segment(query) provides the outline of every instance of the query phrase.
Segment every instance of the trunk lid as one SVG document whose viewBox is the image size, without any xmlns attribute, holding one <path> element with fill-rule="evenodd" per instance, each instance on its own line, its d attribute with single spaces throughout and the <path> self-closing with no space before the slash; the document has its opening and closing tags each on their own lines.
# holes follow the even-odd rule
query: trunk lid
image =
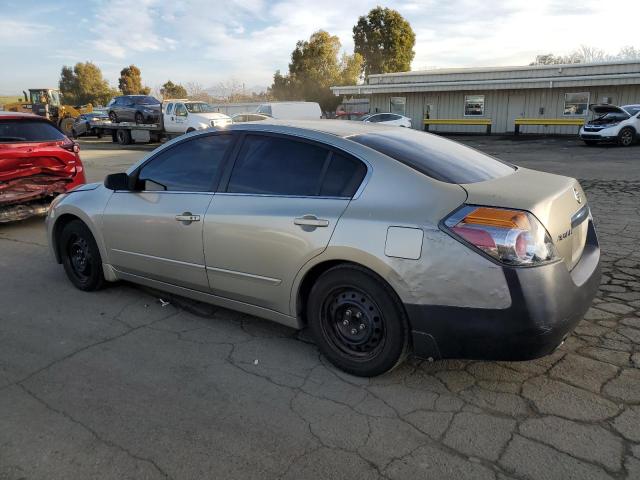
<svg viewBox="0 0 640 480">
<path fill-rule="evenodd" d="M 582 256 L 587 234 L 588 222 L 588 209 L 585 195 L 578 181 L 572 178 L 530 170 L 525 168 L 519 168 L 513 174 L 482 182 L 461 185 L 468 193 L 467 204 L 519 209 L 528 211 L 535 215 L 549 233 L 554 244 L 570 271 Z"/>
</svg>

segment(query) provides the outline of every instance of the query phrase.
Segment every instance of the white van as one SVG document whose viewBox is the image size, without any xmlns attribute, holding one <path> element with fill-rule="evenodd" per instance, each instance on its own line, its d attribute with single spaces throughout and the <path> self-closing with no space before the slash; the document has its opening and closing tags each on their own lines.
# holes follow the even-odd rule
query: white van
<svg viewBox="0 0 640 480">
<path fill-rule="evenodd" d="M 300 120 L 316 120 L 322 118 L 322 112 L 318 103 L 314 102 L 307 102 L 298 101 L 294 102 L 273 102 L 261 104 L 257 109 L 256 113 L 264 114 L 277 119 Z"/>
</svg>

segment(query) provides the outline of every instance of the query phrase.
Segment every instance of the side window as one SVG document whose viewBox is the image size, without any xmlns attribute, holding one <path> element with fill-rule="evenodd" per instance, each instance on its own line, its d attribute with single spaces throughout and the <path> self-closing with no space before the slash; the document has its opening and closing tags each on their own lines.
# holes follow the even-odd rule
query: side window
<svg viewBox="0 0 640 480">
<path fill-rule="evenodd" d="M 220 171 L 225 155 L 232 143 L 232 135 L 228 134 L 198 137 L 179 144 L 160 153 L 143 166 L 138 177 L 139 182 L 144 182 L 143 189 L 150 190 L 183 191 L 196 192 L 210 191 Z"/>
<path fill-rule="evenodd" d="M 372 123 L 377 123 L 381 121 L 382 116 L 380 115 L 371 115 L 373 116 L 369 117 L 368 121 Z"/>
<path fill-rule="evenodd" d="M 311 144 L 279 137 L 252 135 L 248 135 L 245 139 L 243 146 L 232 171 L 227 191 L 235 193 L 244 193 L 286 195 L 313 196 L 319 194 L 320 182 L 324 166 L 328 156 L 328 151 L 321 147 Z"/>
<path fill-rule="evenodd" d="M 366 166 L 361 162 L 355 159 L 349 158 L 337 153 L 333 153 L 331 159 L 330 164 L 325 174 L 320 192 L 320 196 L 345 197 L 353 197 L 363 180 L 367 170 Z"/>
<path fill-rule="evenodd" d="M 171 115 L 173 111 L 173 107 L 174 105 L 173 103 L 169 103 L 166 108 L 166 114 Z"/>
<path fill-rule="evenodd" d="M 175 105 L 175 115 L 178 116 L 187 116 L 187 110 L 184 104 L 179 103 Z"/>
</svg>

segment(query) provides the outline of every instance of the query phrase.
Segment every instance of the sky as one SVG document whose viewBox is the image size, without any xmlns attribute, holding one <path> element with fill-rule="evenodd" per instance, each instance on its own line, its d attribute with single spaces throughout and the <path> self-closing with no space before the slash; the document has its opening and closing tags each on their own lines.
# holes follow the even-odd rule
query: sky
<svg viewBox="0 0 640 480">
<path fill-rule="evenodd" d="M 323 29 L 339 37 L 345 52 L 353 52 L 352 29 L 358 18 L 379 4 L 399 11 L 410 23 L 416 34 L 415 56 L 411 70 L 455 67 L 527 65 L 538 53 L 566 54 L 584 44 L 616 54 L 623 45 L 640 46 L 640 36 L 634 19 L 640 18 L 640 0 L 506 0 L 409 0 L 405 1 L 299 0 L 93 0 L 71 1 L 0 0 L 0 42 L 2 53 L 0 65 L 0 94 L 15 94 L 27 88 L 57 86 L 62 66 L 91 60 L 101 68 L 106 79 L 115 87 L 121 68 L 133 63 L 141 69 L 144 83 L 155 89 L 167 80 L 183 83 L 196 82 L 206 89 L 233 80 L 250 88 L 270 86 L 275 69 L 286 71 L 296 41 L 308 38 L 316 30 Z"/>
</svg>

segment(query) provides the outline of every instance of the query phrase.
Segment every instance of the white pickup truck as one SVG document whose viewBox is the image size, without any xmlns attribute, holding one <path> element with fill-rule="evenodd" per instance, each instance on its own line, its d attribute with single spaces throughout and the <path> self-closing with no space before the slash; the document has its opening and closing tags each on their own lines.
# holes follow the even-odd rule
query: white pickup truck
<svg viewBox="0 0 640 480">
<path fill-rule="evenodd" d="M 223 113 L 215 112 L 213 108 L 207 103 L 198 101 L 178 100 L 168 100 L 163 102 L 163 120 L 164 128 L 167 133 L 187 133 L 196 130 L 214 127 L 222 127 L 232 123 L 231 118 Z"/>
</svg>

